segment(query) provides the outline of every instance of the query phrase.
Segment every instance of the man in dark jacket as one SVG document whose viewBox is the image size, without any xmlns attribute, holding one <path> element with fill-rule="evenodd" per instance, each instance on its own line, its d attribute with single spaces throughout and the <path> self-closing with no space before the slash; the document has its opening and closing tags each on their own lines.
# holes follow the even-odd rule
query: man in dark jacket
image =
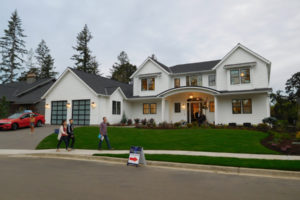
<svg viewBox="0 0 300 200">
<path fill-rule="evenodd" d="M 70 140 L 72 140 L 72 142 L 70 146 L 69 145 L 70 149 L 68 150 L 72 150 L 74 146 L 75 140 L 74 130 L 73 119 L 71 119 L 70 118 L 69 123 L 67 126 L 68 140 L 68 144 L 70 144 Z"/>
</svg>

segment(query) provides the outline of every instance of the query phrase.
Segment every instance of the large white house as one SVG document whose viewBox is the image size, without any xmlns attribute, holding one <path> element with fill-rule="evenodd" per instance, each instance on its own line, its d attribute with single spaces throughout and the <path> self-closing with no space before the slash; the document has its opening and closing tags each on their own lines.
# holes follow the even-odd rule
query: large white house
<svg viewBox="0 0 300 200">
<path fill-rule="evenodd" d="M 222 124 L 234 123 L 239 124 L 247 123 L 256 124 L 261 123 L 262 119 L 270 116 L 269 94 L 271 90 L 269 86 L 270 78 L 271 62 L 241 44 L 237 44 L 233 49 L 220 60 L 216 60 L 196 63 L 183 64 L 169 67 L 152 58 L 148 57 L 138 68 L 131 77 L 133 84 L 126 84 L 111 80 L 97 75 L 93 75 L 67 67 L 64 72 L 42 97 L 46 102 L 45 116 L 47 124 L 59 124 L 64 119 L 73 118 L 76 124 L 82 125 L 98 124 L 104 115 L 110 123 L 119 123 L 124 113 L 127 118 L 153 119 L 157 122 L 175 122 L 182 121 L 193 122 L 200 113 L 205 115 L 209 123 Z"/>
</svg>

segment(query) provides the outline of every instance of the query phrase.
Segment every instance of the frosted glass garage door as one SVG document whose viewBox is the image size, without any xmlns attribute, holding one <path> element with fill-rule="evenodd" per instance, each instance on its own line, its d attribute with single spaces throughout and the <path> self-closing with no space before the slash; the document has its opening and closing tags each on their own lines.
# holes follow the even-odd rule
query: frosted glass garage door
<svg viewBox="0 0 300 200">
<path fill-rule="evenodd" d="M 67 101 L 52 101 L 51 104 L 51 124 L 56 125 L 58 125 L 62 123 L 62 120 L 65 120 L 67 117 L 67 106 L 66 108 Z"/>
<path fill-rule="evenodd" d="M 73 100 L 72 103 L 72 118 L 75 125 L 90 125 L 90 100 Z"/>
</svg>

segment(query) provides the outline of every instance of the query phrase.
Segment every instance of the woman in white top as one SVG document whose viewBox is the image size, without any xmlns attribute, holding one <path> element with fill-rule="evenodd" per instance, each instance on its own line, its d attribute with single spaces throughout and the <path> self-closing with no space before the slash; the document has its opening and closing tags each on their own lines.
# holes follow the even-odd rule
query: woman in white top
<svg viewBox="0 0 300 200">
<path fill-rule="evenodd" d="M 67 128 L 67 124 L 66 120 L 63 120 L 61 125 L 59 129 L 58 139 L 57 137 L 58 141 L 59 139 L 57 146 L 57 150 L 55 151 L 59 152 L 60 151 L 59 149 L 62 142 L 63 141 L 64 141 L 66 148 L 67 151 L 68 149 L 68 139 Z"/>
</svg>

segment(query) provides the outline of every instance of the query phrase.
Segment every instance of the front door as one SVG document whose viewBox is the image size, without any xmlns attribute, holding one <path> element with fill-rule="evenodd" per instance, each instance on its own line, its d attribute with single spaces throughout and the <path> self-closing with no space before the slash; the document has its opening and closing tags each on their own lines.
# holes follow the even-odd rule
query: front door
<svg viewBox="0 0 300 200">
<path fill-rule="evenodd" d="M 199 102 L 189 102 L 191 103 L 187 103 L 187 116 L 188 120 L 187 118 L 188 123 L 193 123 L 191 122 L 197 121 L 197 120 L 201 113 L 202 115 L 202 104 Z"/>
</svg>

